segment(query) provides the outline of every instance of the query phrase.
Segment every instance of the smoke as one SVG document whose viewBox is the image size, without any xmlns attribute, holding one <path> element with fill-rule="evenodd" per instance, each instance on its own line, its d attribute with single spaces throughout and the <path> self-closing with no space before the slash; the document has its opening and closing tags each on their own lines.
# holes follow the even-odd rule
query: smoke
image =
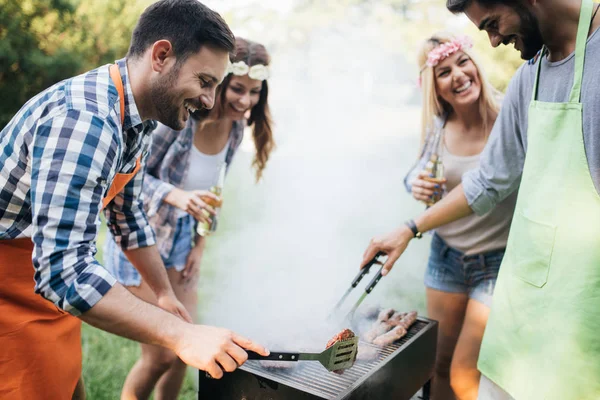
<svg viewBox="0 0 600 400">
<path fill-rule="evenodd" d="M 265 43 L 273 58 L 269 101 L 274 115 L 277 149 L 272 155 L 261 183 L 256 186 L 250 169 L 252 142 L 246 141 L 234 160 L 225 187 L 219 230 L 209 241 L 201 270 L 200 313 L 202 323 L 228 327 L 273 347 L 316 344 L 321 347 L 342 326 L 326 322 L 326 316 L 348 287 L 358 270 L 362 255 L 372 236 L 388 232 L 424 209 L 403 189 L 403 178 L 418 153 L 420 111 L 415 87 L 416 74 L 411 55 L 406 60 L 393 45 L 399 38 L 388 37 L 385 32 L 353 9 L 348 9 L 331 22 L 304 32 L 284 31 L 286 40 L 266 34 L 246 37 Z M 428 248 L 427 240 L 412 244 L 390 275 L 382 280 L 364 304 L 424 311 L 424 294 L 422 279 Z M 375 272 L 371 273 L 345 302 L 342 316 L 360 295 Z M 272 29 L 280 36 L 282 27 Z"/>
</svg>

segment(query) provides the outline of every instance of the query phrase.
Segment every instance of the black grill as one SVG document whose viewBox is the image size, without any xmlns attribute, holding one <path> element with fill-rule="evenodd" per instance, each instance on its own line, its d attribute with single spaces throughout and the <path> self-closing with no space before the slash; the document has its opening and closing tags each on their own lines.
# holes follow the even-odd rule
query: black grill
<svg viewBox="0 0 600 400">
<path fill-rule="evenodd" d="M 433 374 L 436 350 L 437 334 L 437 322 L 420 317 L 403 338 L 391 345 L 382 348 L 361 342 L 359 350 L 370 346 L 380 350 L 377 358 L 367 362 L 358 360 L 352 368 L 346 370 L 340 375 L 329 372 L 317 362 L 300 362 L 297 368 L 277 370 L 263 367 L 259 361 L 249 361 L 232 373 L 228 373 L 220 380 L 211 379 L 200 371 L 199 400 L 293 400 L 297 399 L 374 400 L 395 400 L 410 399 L 420 388 L 426 386 L 423 398 L 428 398 L 428 383 Z"/>
</svg>

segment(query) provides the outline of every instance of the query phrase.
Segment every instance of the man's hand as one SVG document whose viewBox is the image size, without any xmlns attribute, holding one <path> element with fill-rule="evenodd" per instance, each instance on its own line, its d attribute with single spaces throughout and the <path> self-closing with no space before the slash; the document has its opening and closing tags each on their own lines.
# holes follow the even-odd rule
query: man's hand
<svg viewBox="0 0 600 400">
<path fill-rule="evenodd" d="M 81 315 L 81 319 L 94 326 L 112 333 L 145 343 L 161 346 L 173 351 L 188 365 L 209 372 L 213 378 L 221 378 L 224 371 L 232 371 L 247 360 L 247 354 L 245 350 L 251 350 L 265 356 L 269 354 L 268 350 L 252 341 L 226 329 L 200 325 L 192 325 L 169 313 L 136 297 L 121 285 L 117 283 L 89 310 Z"/>
<path fill-rule="evenodd" d="M 409 242 L 414 236 L 412 231 L 407 226 L 403 225 L 402 227 L 392 232 L 382 236 L 374 237 L 371 241 L 362 258 L 361 269 L 380 251 L 385 253 L 389 256 L 383 266 L 382 275 L 385 276 L 390 271 L 397 260 L 405 250 Z"/>
<path fill-rule="evenodd" d="M 269 351 L 262 346 L 246 338 L 226 329 L 202 325 L 189 325 L 182 334 L 174 349 L 179 358 L 188 365 L 207 372 L 214 378 L 218 379 L 223 376 L 223 371 L 231 372 L 241 365 L 247 360 L 248 356 L 245 350 L 249 350 L 254 351 L 262 355 L 268 355 Z"/>
<path fill-rule="evenodd" d="M 158 306 L 164 310 L 181 318 L 187 322 L 193 323 L 192 319 L 182 303 L 176 298 L 174 294 L 170 294 L 168 295 L 162 295 L 157 298 L 157 302 Z"/>
</svg>

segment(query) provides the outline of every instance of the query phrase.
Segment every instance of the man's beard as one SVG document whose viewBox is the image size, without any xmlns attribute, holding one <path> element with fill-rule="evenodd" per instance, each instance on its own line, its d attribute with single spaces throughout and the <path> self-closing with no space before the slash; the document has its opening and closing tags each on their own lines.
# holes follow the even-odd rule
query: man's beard
<svg viewBox="0 0 600 400">
<path fill-rule="evenodd" d="M 524 7 L 519 5 L 514 8 L 519 15 L 521 26 L 519 34 L 521 38 L 523 48 L 521 50 L 521 58 L 527 60 L 532 59 L 542 47 L 544 45 L 544 41 L 541 32 L 537 18 L 528 10 Z"/>
<path fill-rule="evenodd" d="M 174 84 L 177 78 L 179 68 L 174 68 L 167 76 L 161 79 L 152 86 L 150 90 L 151 100 L 157 112 L 157 120 L 163 124 L 175 130 L 180 130 L 185 127 L 180 118 L 181 108 L 184 106 L 178 102 L 176 93 L 172 93 Z"/>
</svg>

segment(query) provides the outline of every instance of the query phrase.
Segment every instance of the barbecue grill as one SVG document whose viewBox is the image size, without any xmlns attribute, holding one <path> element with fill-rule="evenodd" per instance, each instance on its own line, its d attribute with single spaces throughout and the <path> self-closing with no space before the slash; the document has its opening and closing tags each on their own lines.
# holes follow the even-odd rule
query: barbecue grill
<svg viewBox="0 0 600 400">
<path fill-rule="evenodd" d="M 263 367 L 259 361 L 249 361 L 232 373 L 227 373 L 219 380 L 212 379 L 200 370 L 198 400 L 301 400 L 324 399 L 347 400 L 409 400 L 423 387 L 423 399 L 429 399 L 429 382 L 433 374 L 436 351 L 437 335 L 437 322 L 425 318 L 419 317 L 402 339 L 382 348 L 360 341 L 359 350 L 359 358 L 352 368 L 346 370 L 340 375 L 329 372 L 317 362 L 300 362 L 296 369 L 275 369 Z M 364 361 L 360 359 L 360 349 L 369 347 L 379 350 L 378 357 Z"/>
</svg>

